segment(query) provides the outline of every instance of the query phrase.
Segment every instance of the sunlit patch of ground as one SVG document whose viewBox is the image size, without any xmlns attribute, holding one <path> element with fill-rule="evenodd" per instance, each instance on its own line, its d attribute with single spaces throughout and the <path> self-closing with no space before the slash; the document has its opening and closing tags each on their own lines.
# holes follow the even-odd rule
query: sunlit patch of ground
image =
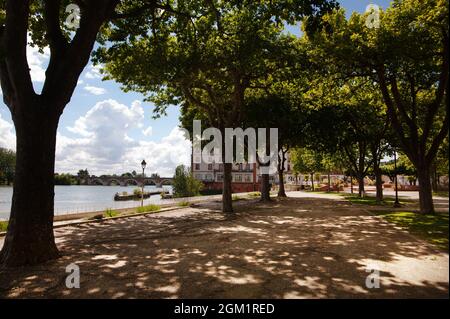
<svg viewBox="0 0 450 319">
<path fill-rule="evenodd" d="M 267 204 L 241 201 L 236 202 L 236 215 L 232 218 L 219 212 L 220 202 L 158 214 L 62 228 L 55 231 L 58 244 L 63 254 L 62 258 L 39 266 L 0 271 L 0 297 L 127 298 L 374 298 L 430 297 L 448 298 L 448 279 L 449 263 L 448 254 L 436 249 L 430 244 L 416 238 L 393 224 L 367 212 L 363 205 L 354 205 L 339 196 L 330 195 L 290 193 L 290 198 Z M 66 266 L 74 262 L 81 267 L 80 289 L 66 289 Z M 367 279 L 375 270 L 379 275 L 379 288 L 366 287 Z"/>
</svg>

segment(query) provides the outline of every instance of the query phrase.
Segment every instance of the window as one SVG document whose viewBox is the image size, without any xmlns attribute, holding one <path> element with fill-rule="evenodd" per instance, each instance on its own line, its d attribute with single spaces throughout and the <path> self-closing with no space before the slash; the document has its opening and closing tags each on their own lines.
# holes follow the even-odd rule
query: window
<svg viewBox="0 0 450 319">
<path fill-rule="evenodd" d="M 251 175 L 246 175 L 245 178 L 246 183 L 247 182 L 251 182 Z"/>
<path fill-rule="evenodd" d="M 200 170 L 200 164 L 195 164 L 195 170 Z"/>
<path fill-rule="evenodd" d="M 217 181 L 220 181 L 218 182 L 223 181 L 223 174 L 218 174 L 217 177 Z"/>
<path fill-rule="evenodd" d="M 237 182 L 241 182 L 242 180 L 242 175 L 238 174 L 236 175 L 235 176 L 235 181 Z"/>
<path fill-rule="evenodd" d="M 213 170 L 213 165 L 212 164 L 208 164 L 208 170 Z"/>
<path fill-rule="evenodd" d="M 219 164 L 219 170 L 222 171 L 223 171 L 224 167 L 223 168 L 223 164 Z"/>
</svg>

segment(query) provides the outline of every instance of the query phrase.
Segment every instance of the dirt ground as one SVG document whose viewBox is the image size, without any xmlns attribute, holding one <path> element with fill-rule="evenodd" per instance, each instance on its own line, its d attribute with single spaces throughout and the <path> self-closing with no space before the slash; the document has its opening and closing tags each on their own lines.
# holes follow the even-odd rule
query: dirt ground
<svg viewBox="0 0 450 319">
<path fill-rule="evenodd" d="M 56 229 L 55 233 L 63 258 L 39 266 L 0 271 L 0 297 L 39 298 L 339 298 L 448 298 L 449 259 L 447 254 L 370 214 L 361 205 L 353 205 L 337 196 L 318 196 L 302 197 L 301 193 L 290 193 L 290 198 L 269 204 L 261 204 L 254 200 L 237 202 L 235 218 L 229 218 L 218 211 L 218 202 L 171 212 Z M 68 289 L 65 284 L 67 275 L 66 266 L 74 262 L 80 267 L 81 277 L 80 289 Z M 379 269 L 380 288 L 366 288 L 367 277 Z"/>
</svg>

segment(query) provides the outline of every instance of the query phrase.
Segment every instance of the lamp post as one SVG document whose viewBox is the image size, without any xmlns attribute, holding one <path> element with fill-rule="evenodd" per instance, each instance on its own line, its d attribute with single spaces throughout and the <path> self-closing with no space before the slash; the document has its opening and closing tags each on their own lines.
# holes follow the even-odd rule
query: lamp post
<svg viewBox="0 0 450 319">
<path fill-rule="evenodd" d="M 146 163 L 144 159 L 141 163 L 142 169 L 142 182 L 141 199 L 141 207 L 145 206 L 144 205 L 144 193 L 145 177 L 145 173 Z"/>
<path fill-rule="evenodd" d="M 393 207 L 396 208 L 401 207 L 401 206 L 398 199 L 398 184 L 397 167 L 397 160 L 396 151 L 394 148 L 394 169 L 395 187 L 395 201 Z"/>
</svg>

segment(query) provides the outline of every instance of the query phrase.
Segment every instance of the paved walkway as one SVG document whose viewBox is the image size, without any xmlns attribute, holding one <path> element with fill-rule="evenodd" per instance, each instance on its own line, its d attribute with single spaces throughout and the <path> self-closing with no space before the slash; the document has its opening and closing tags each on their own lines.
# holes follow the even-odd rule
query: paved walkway
<svg viewBox="0 0 450 319">
<path fill-rule="evenodd" d="M 371 215 L 359 205 L 352 205 L 338 196 L 293 192 L 290 198 L 269 204 L 255 202 L 236 202 L 236 217 L 228 218 L 219 212 L 217 203 L 158 214 L 57 229 L 55 232 L 58 244 L 64 256 L 58 260 L 38 266 L 0 272 L 0 297 L 135 298 L 371 298 L 435 297 L 448 298 L 449 263 L 448 254 L 440 251 L 377 217 Z M 66 289 L 66 266 L 71 263 L 79 264 L 81 272 L 81 289 Z M 369 274 L 367 267 L 380 273 L 380 288 L 369 289 L 365 284 Z"/>
</svg>

